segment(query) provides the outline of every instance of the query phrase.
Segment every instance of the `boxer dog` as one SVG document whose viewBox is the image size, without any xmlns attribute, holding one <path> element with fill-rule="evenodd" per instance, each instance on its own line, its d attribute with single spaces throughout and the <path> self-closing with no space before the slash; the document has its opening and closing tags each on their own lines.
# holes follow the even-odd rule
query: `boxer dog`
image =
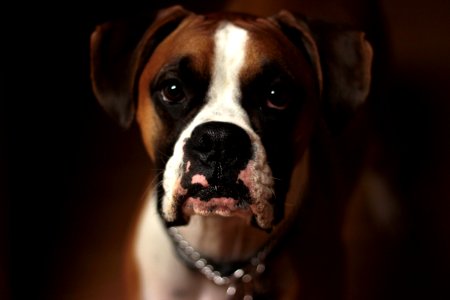
<svg viewBox="0 0 450 300">
<path fill-rule="evenodd" d="M 160 11 L 153 19 L 110 23 L 98 27 L 91 37 L 91 61 L 93 89 L 101 105 L 124 127 L 129 127 L 135 118 L 139 126 L 146 149 L 158 172 L 140 211 L 130 251 L 131 265 L 135 266 L 133 299 L 304 299 L 313 281 L 339 281 L 330 264 L 323 279 L 314 270 L 320 268 L 306 258 L 314 251 L 305 251 L 315 238 L 298 230 L 316 217 L 308 216 L 307 202 L 324 201 L 314 195 L 312 185 L 320 184 L 313 161 L 321 161 L 323 152 L 311 145 L 323 135 L 324 120 L 347 114 L 366 100 L 370 88 L 372 51 L 363 33 L 318 22 L 311 22 L 285 11 L 268 18 L 232 13 L 198 15 L 177 6 Z M 308 294 L 317 300 L 323 295 L 340 298 L 328 284 L 321 285 L 316 282 L 317 290 Z"/>
</svg>

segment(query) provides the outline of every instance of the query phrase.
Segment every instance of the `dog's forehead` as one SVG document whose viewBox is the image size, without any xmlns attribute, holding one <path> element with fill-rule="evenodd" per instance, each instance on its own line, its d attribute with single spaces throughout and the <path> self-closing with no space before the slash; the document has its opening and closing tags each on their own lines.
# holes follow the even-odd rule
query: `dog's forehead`
<svg viewBox="0 0 450 300">
<path fill-rule="evenodd" d="M 235 51 L 243 51 L 245 64 L 240 72 L 240 77 L 245 80 L 260 72 L 265 65 L 269 63 L 277 65 L 297 78 L 303 77 L 304 68 L 298 68 L 299 64 L 308 69 L 308 63 L 302 52 L 297 49 L 274 23 L 265 18 L 253 18 L 236 15 L 225 14 L 225 15 L 204 16 L 196 15 L 189 17 L 157 47 L 149 62 L 148 69 L 153 70 L 151 78 L 166 65 L 185 57 L 189 57 L 193 68 L 199 73 L 211 76 L 211 72 L 214 66 L 214 57 L 216 53 L 219 31 L 224 29 L 227 25 L 239 28 L 246 36 L 245 48 L 238 49 Z M 231 38 L 227 43 L 236 43 Z"/>
</svg>

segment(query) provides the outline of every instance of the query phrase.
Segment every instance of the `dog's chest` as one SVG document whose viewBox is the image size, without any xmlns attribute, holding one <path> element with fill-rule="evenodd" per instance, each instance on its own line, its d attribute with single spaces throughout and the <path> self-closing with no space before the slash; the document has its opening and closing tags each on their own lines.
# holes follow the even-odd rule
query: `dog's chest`
<svg viewBox="0 0 450 300">
<path fill-rule="evenodd" d="M 201 299 L 229 299 L 226 293 L 226 288 L 217 286 L 208 281 L 198 272 L 189 269 L 180 261 L 176 255 L 172 244 L 167 234 L 167 230 L 163 226 L 159 216 L 157 215 L 156 202 L 153 195 L 148 198 L 144 212 L 142 216 L 136 239 L 135 255 L 138 269 L 140 290 L 141 299 L 184 299 L 188 300 Z"/>
<path fill-rule="evenodd" d="M 196 270 L 192 270 L 186 267 L 176 254 L 173 244 L 157 212 L 156 200 L 154 195 L 150 195 L 147 200 L 139 224 L 135 241 L 134 255 L 136 260 L 137 271 L 139 275 L 139 299 L 168 299 L 203 300 L 215 299 L 219 300 L 236 299 L 227 295 L 228 286 L 218 286 Z M 298 287 L 283 286 L 283 283 L 287 283 L 298 276 L 297 271 L 293 267 L 288 255 L 280 255 L 268 265 L 264 278 L 260 278 L 255 283 L 258 289 L 270 290 L 270 295 L 276 295 L 276 299 L 298 299 Z M 236 293 L 245 294 L 242 285 Z M 270 299 L 265 295 L 261 295 L 262 299 Z M 269 282 L 267 278 L 272 278 Z M 253 295 L 255 299 L 260 299 Z M 273 278 L 277 278 L 274 282 Z"/>
</svg>

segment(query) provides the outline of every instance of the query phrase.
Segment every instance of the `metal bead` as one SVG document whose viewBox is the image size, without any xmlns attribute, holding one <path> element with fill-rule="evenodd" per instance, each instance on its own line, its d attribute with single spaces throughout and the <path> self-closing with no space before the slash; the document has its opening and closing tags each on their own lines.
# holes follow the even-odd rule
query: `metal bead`
<svg viewBox="0 0 450 300">
<path fill-rule="evenodd" d="M 184 250 L 186 254 L 190 255 L 191 254 L 195 251 L 194 250 L 191 246 L 187 246 Z"/>
<path fill-rule="evenodd" d="M 265 270 L 265 265 L 260 263 L 261 264 L 258 264 L 256 268 L 256 272 L 260 274 L 264 272 Z"/>
<path fill-rule="evenodd" d="M 205 275 L 212 274 L 212 269 L 210 265 L 206 265 L 208 266 L 204 266 L 201 270 L 201 274 L 202 273 Z"/>
<path fill-rule="evenodd" d="M 242 278 L 242 282 L 246 283 L 250 283 L 248 282 L 252 281 L 252 276 L 248 274 L 245 274 Z"/>
<path fill-rule="evenodd" d="M 215 284 L 220 285 L 224 285 L 225 283 L 225 279 L 223 277 L 219 276 L 214 276 L 213 280 Z"/>
<path fill-rule="evenodd" d="M 207 266 L 203 268 L 206 269 L 205 273 L 204 273 L 208 279 L 213 279 L 215 275 L 213 270 L 215 269 L 210 265 L 207 265 Z"/>
<path fill-rule="evenodd" d="M 182 241 L 179 241 L 179 247 L 184 250 L 185 248 L 189 246 L 188 242 L 184 240 L 180 240 Z"/>
<path fill-rule="evenodd" d="M 229 296 L 233 296 L 235 295 L 237 290 L 235 286 L 229 286 L 227 289 L 226 294 Z"/>
<path fill-rule="evenodd" d="M 200 259 L 195 262 L 195 267 L 199 269 L 201 269 L 206 266 L 206 260 L 204 259 Z"/>
<path fill-rule="evenodd" d="M 242 269 L 238 269 L 233 273 L 235 274 L 233 274 L 235 278 L 240 278 L 244 275 L 244 271 Z"/>
<path fill-rule="evenodd" d="M 190 256 L 192 260 L 197 260 L 201 258 L 200 254 L 196 251 L 194 251 Z"/>
<path fill-rule="evenodd" d="M 174 235 L 175 240 L 181 242 L 179 241 L 184 241 L 183 236 L 181 234 L 177 233 Z"/>
</svg>

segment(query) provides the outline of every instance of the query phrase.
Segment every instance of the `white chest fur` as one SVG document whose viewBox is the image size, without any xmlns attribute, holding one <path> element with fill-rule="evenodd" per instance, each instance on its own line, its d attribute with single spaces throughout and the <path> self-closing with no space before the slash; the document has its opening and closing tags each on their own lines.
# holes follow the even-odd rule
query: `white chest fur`
<svg viewBox="0 0 450 300">
<path fill-rule="evenodd" d="M 136 235 L 135 251 L 134 254 L 138 269 L 141 300 L 155 299 L 159 300 L 182 299 L 190 300 L 199 299 L 218 299 L 216 300 L 227 299 L 225 287 L 219 287 L 206 280 L 200 273 L 188 269 L 179 260 L 175 254 L 172 244 L 157 212 L 155 195 L 153 194 L 148 197 Z"/>
</svg>

